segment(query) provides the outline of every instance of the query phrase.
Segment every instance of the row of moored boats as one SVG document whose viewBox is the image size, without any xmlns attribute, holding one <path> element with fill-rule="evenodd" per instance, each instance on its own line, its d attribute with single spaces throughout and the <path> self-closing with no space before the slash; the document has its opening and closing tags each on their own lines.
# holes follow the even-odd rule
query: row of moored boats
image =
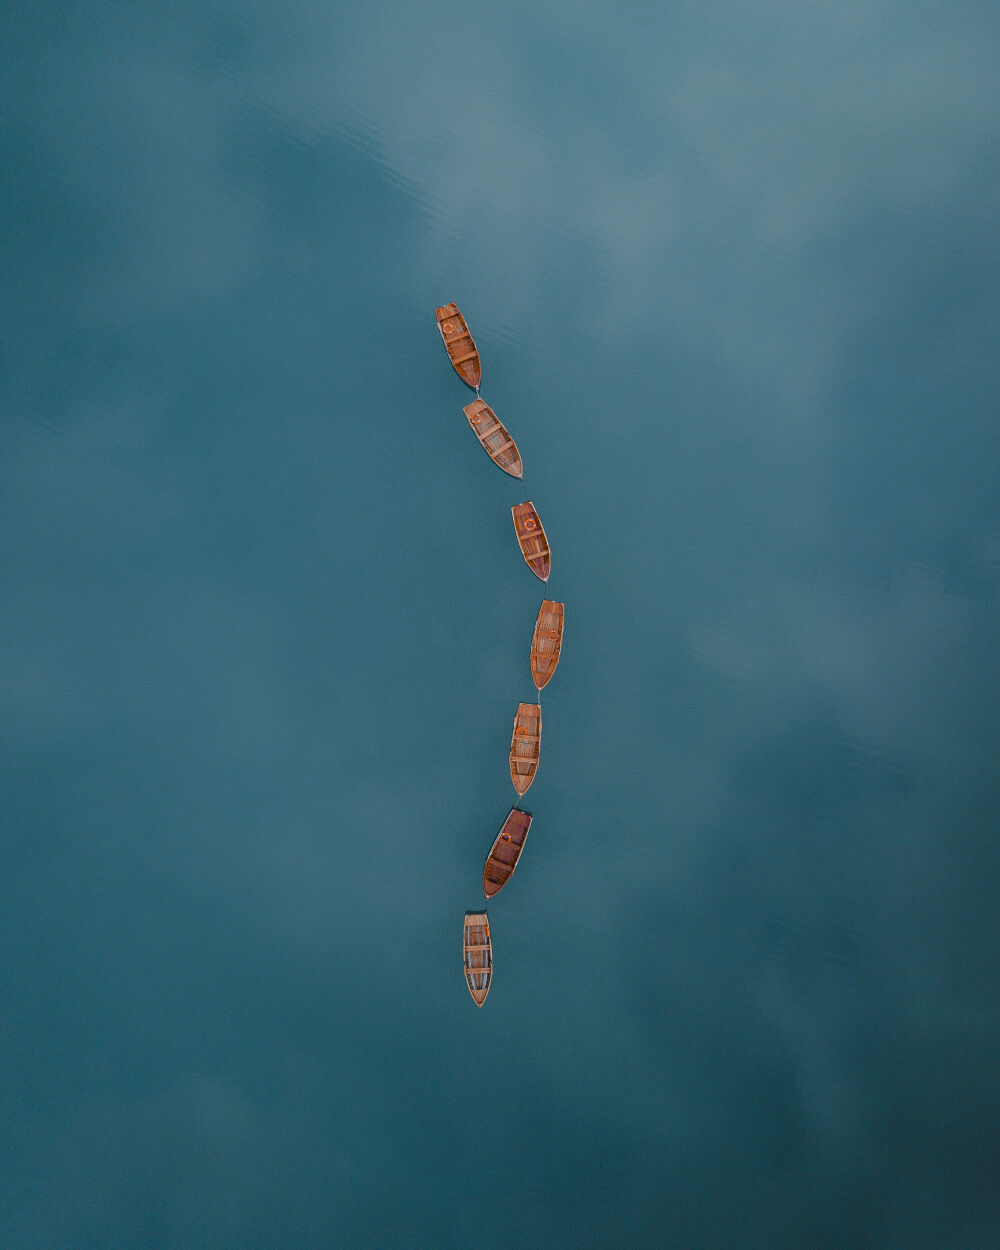
<svg viewBox="0 0 1000 1250">
<path fill-rule="evenodd" d="M 436 310 L 437 323 L 453 366 L 463 382 L 476 390 L 476 399 L 463 410 L 483 449 L 504 472 L 519 479 L 523 476 L 523 463 L 516 443 L 492 409 L 479 396 L 481 364 L 478 350 L 459 308 L 453 303 Z M 487 902 L 509 882 L 524 847 L 533 818 L 531 813 L 514 806 L 496 837 L 483 869 L 483 891 Z M 519 797 L 524 795 L 534 780 L 539 765 L 542 722 L 540 702 L 518 704 L 513 727 L 509 757 L 510 778 Z M 490 989 L 493 970 L 493 953 L 488 914 L 484 911 L 466 913 L 463 938 L 463 965 L 467 985 L 476 1004 L 481 1007 Z M 530 669 L 538 695 L 554 674 L 561 652 L 565 612 L 563 603 L 544 599 L 537 615 L 531 642 Z M 542 582 L 548 582 L 551 570 L 551 550 L 538 513 L 529 500 L 511 508 L 516 537 L 525 563 Z"/>
</svg>

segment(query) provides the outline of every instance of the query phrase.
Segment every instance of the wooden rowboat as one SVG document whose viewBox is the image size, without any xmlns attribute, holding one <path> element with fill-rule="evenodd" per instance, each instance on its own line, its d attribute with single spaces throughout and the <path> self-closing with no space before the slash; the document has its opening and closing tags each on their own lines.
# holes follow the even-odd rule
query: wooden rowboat
<svg viewBox="0 0 1000 1250">
<path fill-rule="evenodd" d="M 500 891 L 512 875 L 527 837 L 533 815 L 514 807 L 511 811 L 496 839 L 486 861 L 483 879 L 484 894 L 488 900 Z"/>
<path fill-rule="evenodd" d="M 564 604 L 559 602 L 543 600 L 535 624 L 531 646 L 530 661 L 532 677 L 537 689 L 541 691 L 553 675 L 560 657 L 564 623 Z"/>
<path fill-rule="evenodd" d="M 517 793 L 522 796 L 531 785 L 538 768 L 541 728 L 541 705 L 519 703 L 515 718 L 509 760 L 511 778 Z"/>
<path fill-rule="evenodd" d="M 551 554 L 547 539 L 539 517 L 531 502 L 527 501 L 511 508 L 515 530 L 523 556 L 530 569 L 543 581 L 547 581 L 550 574 L 551 564 Z"/>
<path fill-rule="evenodd" d="M 492 975 L 492 951 L 488 917 L 485 913 L 466 913 L 464 926 L 463 953 L 464 972 L 469 990 L 478 1007 L 482 1006 L 489 991 Z"/>
<path fill-rule="evenodd" d="M 463 410 L 481 444 L 493 461 L 506 472 L 512 476 L 521 478 L 523 473 L 521 458 L 516 444 L 491 408 L 482 399 L 476 399 Z"/>
<path fill-rule="evenodd" d="M 477 348 L 466 323 L 456 304 L 452 303 L 436 309 L 436 316 L 440 332 L 453 366 L 461 379 L 471 387 L 478 390 L 481 380 L 481 365 Z"/>
</svg>

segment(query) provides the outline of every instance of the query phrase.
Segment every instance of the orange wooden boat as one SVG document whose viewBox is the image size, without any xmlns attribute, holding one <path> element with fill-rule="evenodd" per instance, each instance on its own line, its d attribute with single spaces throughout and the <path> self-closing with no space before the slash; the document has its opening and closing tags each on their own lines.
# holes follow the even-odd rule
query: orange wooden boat
<svg viewBox="0 0 1000 1250">
<path fill-rule="evenodd" d="M 478 1007 L 482 1006 L 489 991 L 492 975 L 492 950 L 488 917 L 486 913 L 470 913 L 465 914 L 463 949 L 463 959 L 465 975 L 469 990 Z"/>
<path fill-rule="evenodd" d="M 489 900 L 502 889 L 513 873 L 524 845 L 532 820 L 532 814 L 514 807 L 496 838 L 484 868 L 483 885 L 485 897 Z"/>
<path fill-rule="evenodd" d="M 523 473 L 521 458 L 516 444 L 491 408 L 482 399 L 476 399 L 463 410 L 481 444 L 493 461 L 507 473 L 517 478 L 521 478 Z"/>
<path fill-rule="evenodd" d="M 564 604 L 559 602 L 543 600 L 535 624 L 531 646 L 530 661 L 532 677 L 537 689 L 541 691 L 553 675 L 560 657 L 564 623 Z"/>
<path fill-rule="evenodd" d="M 532 503 L 529 501 L 512 507 L 512 514 L 515 530 L 523 556 L 530 569 L 543 581 L 548 582 L 551 566 L 551 554 L 547 539 L 539 517 Z"/>
<path fill-rule="evenodd" d="M 436 317 L 443 340 L 454 368 L 462 380 L 475 389 L 479 388 L 481 381 L 481 364 L 477 348 L 466 323 L 456 304 L 452 303 L 436 309 Z"/>
<path fill-rule="evenodd" d="M 511 778 L 517 793 L 522 796 L 531 785 L 538 768 L 541 730 L 541 705 L 519 703 L 515 718 L 509 760 Z"/>
</svg>

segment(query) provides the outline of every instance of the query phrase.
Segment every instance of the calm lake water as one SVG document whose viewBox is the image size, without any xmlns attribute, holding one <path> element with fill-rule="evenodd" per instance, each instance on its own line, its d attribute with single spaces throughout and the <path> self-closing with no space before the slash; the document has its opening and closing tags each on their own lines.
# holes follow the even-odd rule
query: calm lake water
<svg viewBox="0 0 1000 1250">
<path fill-rule="evenodd" d="M 996 1246 L 1000 1212 L 998 698 L 998 43 L 996 11 L 976 2 L 811 5 L 327 4 L 251 0 L 241 5 L 17 3 L 4 20 L 3 364 L 0 427 L 0 900 L 2 1059 L 0 1243 L 11 1250 L 716 1248 L 982 1250 Z M 567 603 L 564 658 L 545 694 L 541 769 L 524 803 L 536 816 L 516 877 L 490 906 L 496 975 L 479 1012 L 460 971 L 463 912 L 480 908 L 482 862 L 514 798 L 506 760 L 516 702 L 533 698 L 527 649 L 542 594 Z M 483 395 L 516 437 L 526 465 L 523 485 L 489 464 L 461 413 L 472 396 L 448 366 L 433 308 L 453 299 L 466 315 L 483 355 Z M 508 509 L 525 498 L 537 504 L 554 550 L 547 590 L 520 560 Z"/>
</svg>

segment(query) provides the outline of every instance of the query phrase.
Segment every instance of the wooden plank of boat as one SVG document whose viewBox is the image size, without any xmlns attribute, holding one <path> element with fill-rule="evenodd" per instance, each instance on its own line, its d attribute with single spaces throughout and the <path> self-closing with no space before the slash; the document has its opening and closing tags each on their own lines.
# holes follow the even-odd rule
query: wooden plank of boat
<svg viewBox="0 0 1000 1250">
<path fill-rule="evenodd" d="M 480 398 L 462 409 L 485 451 L 497 465 L 510 475 L 519 478 L 523 475 L 522 461 L 516 444 L 491 408 Z"/>
<path fill-rule="evenodd" d="M 517 793 L 522 796 L 531 785 L 538 768 L 541 730 L 541 705 L 519 703 L 514 723 L 509 760 L 511 778 Z"/>
<path fill-rule="evenodd" d="M 551 568 L 551 554 L 546 535 L 534 506 L 529 500 L 512 508 L 512 516 L 516 534 L 524 558 L 528 566 L 543 582 L 547 582 Z"/>
<path fill-rule="evenodd" d="M 484 868 L 483 885 L 485 897 L 489 899 L 500 891 L 512 875 L 524 845 L 532 820 L 532 814 L 514 807 L 507 818 L 492 847 Z"/>
<path fill-rule="evenodd" d="M 564 604 L 559 602 L 543 600 L 536 621 L 531 644 L 530 661 L 532 677 L 537 689 L 541 691 L 553 675 L 560 657 L 564 623 Z"/>
<path fill-rule="evenodd" d="M 481 1008 L 489 991 L 492 975 L 492 949 L 488 917 L 486 913 L 475 913 L 467 912 L 465 918 L 463 944 L 463 965 L 468 988 L 477 1006 Z"/>
<path fill-rule="evenodd" d="M 462 380 L 477 391 L 481 382 L 481 365 L 478 351 L 464 318 L 455 303 L 451 303 L 436 309 L 436 319 L 446 348 L 454 368 Z"/>
</svg>

